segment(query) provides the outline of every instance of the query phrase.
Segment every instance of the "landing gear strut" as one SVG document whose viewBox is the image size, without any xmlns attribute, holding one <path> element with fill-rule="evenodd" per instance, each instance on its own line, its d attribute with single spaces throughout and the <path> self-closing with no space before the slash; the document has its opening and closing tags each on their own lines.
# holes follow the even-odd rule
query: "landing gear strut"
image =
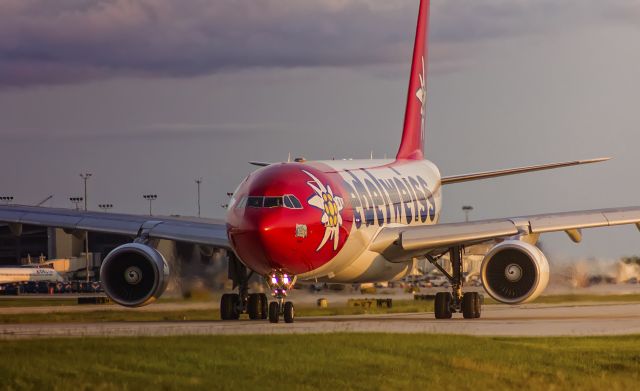
<svg viewBox="0 0 640 391">
<path fill-rule="evenodd" d="M 471 292 L 463 293 L 463 275 L 462 247 L 456 246 L 449 249 L 450 260 L 452 267 L 452 274 L 450 274 L 441 266 L 437 262 L 436 258 L 428 257 L 429 261 L 451 282 L 452 293 L 446 292 L 438 292 L 435 297 L 434 310 L 436 319 L 450 319 L 455 312 L 462 312 L 465 319 L 471 319 L 480 318 L 481 312 L 482 298 L 478 292 Z"/>
<path fill-rule="evenodd" d="M 297 278 L 281 272 L 277 270 L 266 277 L 267 282 L 271 289 L 272 295 L 276 300 L 269 304 L 269 321 L 272 323 L 278 323 L 281 315 L 286 323 L 294 323 L 295 313 L 293 302 L 285 301 L 288 291 L 293 288 Z"/>
<path fill-rule="evenodd" d="M 228 276 L 233 282 L 233 289 L 237 288 L 239 293 L 227 294 L 223 294 L 220 305 L 220 314 L 222 320 L 237 320 L 242 313 L 247 313 L 252 320 L 267 319 L 267 310 L 268 300 L 266 294 L 262 293 L 255 293 L 249 294 L 248 283 L 253 274 L 253 271 L 247 273 L 247 268 L 238 259 L 234 254 L 229 254 L 229 269 Z"/>
</svg>

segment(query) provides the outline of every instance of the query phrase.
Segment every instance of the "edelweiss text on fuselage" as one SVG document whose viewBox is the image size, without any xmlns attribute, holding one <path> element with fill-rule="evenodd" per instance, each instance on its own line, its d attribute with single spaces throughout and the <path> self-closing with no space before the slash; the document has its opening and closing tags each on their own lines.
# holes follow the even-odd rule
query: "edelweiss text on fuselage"
<svg viewBox="0 0 640 391">
<path fill-rule="evenodd" d="M 429 188 L 426 180 L 419 175 L 410 175 L 404 176 L 392 167 L 384 170 L 376 170 L 376 176 L 369 169 L 345 170 L 344 181 L 343 185 L 350 200 L 354 216 L 354 223 L 357 229 L 374 225 L 382 226 L 386 224 L 396 223 L 401 224 L 424 223 L 428 220 L 433 222 L 436 217 L 436 204 L 432 192 Z"/>
</svg>

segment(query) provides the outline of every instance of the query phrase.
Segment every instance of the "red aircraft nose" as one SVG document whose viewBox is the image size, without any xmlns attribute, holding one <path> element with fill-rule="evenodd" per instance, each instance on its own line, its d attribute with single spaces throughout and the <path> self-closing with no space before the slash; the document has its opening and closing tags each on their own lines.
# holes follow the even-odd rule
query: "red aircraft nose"
<svg viewBox="0 0 640 391">
<path fill-rule="evenodd" d="M 300 244 L 296 238 L 296 226 L 290 226 L 282 215 L 284 210 L 258 209 L 247 209 L 240 225 L 230 229 L 229 233 L 235 249 L 242 261 L 252 269 L 262 274 L 267 274 L 275 270 L 280 270 L 292 274 L 299 274 L 309 271 L 311 266 L 305 263 L 300 253 Z"/>
<path fill-rule="evenodd" d="M 229 234 L 233 248 L 242 261 L 251 269 L 263 275 L 276 271 L 297 275 L 309 272 L 320 267 L 335 257 L 343 246 L 351 229 L 352 219 L 347 213 L 349 205 L 341 186 L 342 179 L 337 174 L 334 178 L 306 165 L 292 163 L 266 167 L 251 175 L 236 193 L 236 205 L 231 205 L 227 218 Z"/>
</svg>

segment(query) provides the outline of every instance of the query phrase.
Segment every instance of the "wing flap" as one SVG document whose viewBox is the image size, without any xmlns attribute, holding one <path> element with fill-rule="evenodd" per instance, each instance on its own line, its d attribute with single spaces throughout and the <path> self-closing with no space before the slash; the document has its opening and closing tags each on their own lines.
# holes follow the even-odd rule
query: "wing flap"
<svg viewBox="0 0 640 391">
<path fill-rule="evenodd" d="M 210 245 L 214 247 L 229 247 L 226 226 L 222 224 L 214 226 L 199 224 L 172 223 L 162 222 L 151 229 L 149 233 L 150 237 L 196 243 Z"/>
<path fill-rule="evenodd" d="M 604 209 L 600 210 L 584 211 L 543 215 L 524 217 L 529 220 L 531 233 L 542 233 L 571 230 L 585 228 L 592 228 L 639 223 L 640 219 L 640 210 L 636 207 L 630 208 Z"/>
<path fill-rule="evenodd" d="M 486 240 L 497 237 L 513 236 L 519 233 L 518 229 L 514 223 L 508 220 L 506 221 L 493 221 L 477 223 L 459 224 L 448 224 L 416 228 L 407 230 L 401 233 L 401 244 L 402 248 L 409 251 L 424 248 L 435 248 L 446 247 L 461 242 L 465 243 Z"/>
<path fill-rule="evenodd" d="M 636 210 L 633 208 L 627 208 L 623 209 L 610 211 L 604 213 L 605 217 L 609 220 L 610 225 L 616 225 L 637 223 L 640 219 L 640 211 Z"/>
<path fill-rule="evenodd" d="M 83 218 L 76 225 L 75 229 L 95 232 L 116 234 L 135 237 L 140 231 L 141 225 L 141 221 L 114 220 L 105 216 L 104 218 L 90 217 Z"/>
<path fill-rule="evenodd" d="M 582 213 L 576 213 L 540 216 L 533 216 L 528 219 L 531 233 L 544 233 L 558 231 L 564 231 L 585 228 L 591 228 L 608 226 L 609 222 L 602 212 L 586 212 Z"/>
<path fill-rule="evenodd" d="M 70 216 L 62 214 L 48 214 L 30 213 L 26 213 L 22 215 L 19 222 L 23 224 L 42 226 L 56 226 L 62 228 L 73 229 L 83 219 L 79 216 Z"/>
</svg>

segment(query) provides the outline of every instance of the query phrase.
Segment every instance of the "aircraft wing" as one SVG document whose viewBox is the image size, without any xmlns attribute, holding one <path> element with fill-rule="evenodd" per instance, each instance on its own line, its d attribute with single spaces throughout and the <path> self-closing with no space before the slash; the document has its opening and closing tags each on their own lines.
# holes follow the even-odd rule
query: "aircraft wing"
<svg viewBox="0 0 640 391">
<path fill-rule="evenodd" d="M 400 260 L 409 256 L 433 254 L 453 246 L 467 246 L 498 239 L 503 239 L 519 235 L 537 235 L 543 233 L 565 231 L 575 243 L 582 239 L 581 229 L 629 224 L 635 224 L 640 231 L 640 207 L 626 207 L 628 208 L 606 209 L 526 216 L 461 223 L 441 224 L 429 226 L 401 227 L 383 228 L 370 246 L 370 250 L 383 253 L 391 259 Z"/>
<path fill-rule="evenodd" d="M 526 173 L 545 170 L 589 164 L 604 162 L 609 160 L 612 158 L 604 157 L 606 158 L 601 158 L 554 163 L 514 168 L 504 170 L 490 171 L 469 174 L 450 176 L 446 176 L 441 179 L 441 184 L 445 185 L 471 181 L 487 179 L 499 177 Z"/>
<path fill-rule="evenodd" d="M 230 248 L 224 221 L 212 219 L 148 216 L 108 213 L 27 206 L 0 206 L 0 223 L 7 223 L 15 234 L 21 230 L 21 224 L 61 228 L 68 232 L 84 231 L 125 235 L 134 238 L 144 234 L 153 239 L 163 239 L 207 245 L 219 248 Z"/>
</svg>

